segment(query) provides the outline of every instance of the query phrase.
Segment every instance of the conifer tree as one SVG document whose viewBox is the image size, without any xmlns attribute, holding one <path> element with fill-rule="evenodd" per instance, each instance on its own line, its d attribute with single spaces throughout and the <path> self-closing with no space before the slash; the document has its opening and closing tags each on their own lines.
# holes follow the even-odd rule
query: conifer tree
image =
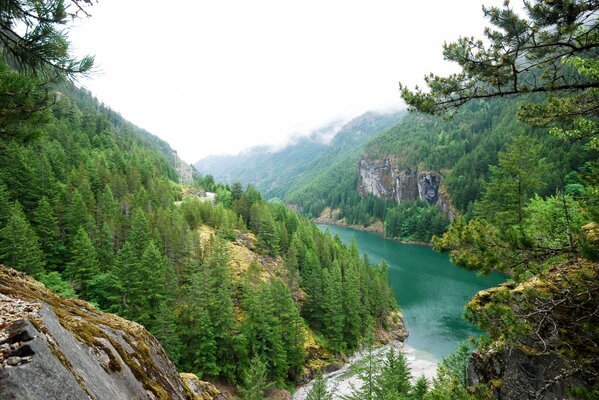
<svg viewBox="0 0 599 400">
<path fill-rule="evenodd" d="M 313 383 L 313 385 L 308 394 L 305 400 L 332 400 L 332 395 L 328 391 L 326 385 L 326 381 L 323 376 L 322 371 L 319 371 Z"/>
<path fill-rule="evenodd" d="M 65 275 L 74 282 L 75 286 L 79 289 L 79 292 L 85 296 L 87 292 L 88 284 L 94 276 L 99 273 L 99 268 L 95 248 L 87 233 L 83 227 L 80 227 L 71 243 L 69 247 L 70 259 L 65 270 Z"/>
<path fill-rule="evenodd" d="M 131 243 L 127 241 L 119 252 L 112 272 L 118 284 L 116 288 L 117 305 L 115 303 L 115 310 L 125 317 L 136 320 L 138 316 L 138 304 L 141 288 L 141 280 L 146 278 L 139 275 L 139 259 L 135 252 Z"/>
<path fill-rule="evenodd" d="M 107 222 L 100 226 L 94 236 L 97 253 L 98 262 L 99 262 L 100 271 L 105 272 L 109 270 L 113 264 L 115 259 L 114 246 L 114 235 Z"/>
<path fill-rule="evenodd" d="M 141 258 L 139 266 L 140 286 L 140 295 L 144 297 L 139 301 L 142 308 L 139 322 L 150 328 L 154 322 L 156 313 L 159 308 L 161 303 L 165 300 L 168 293 L 167 286 L 168 281 L 173 279 L 171 270 L 171 266 L 155 245 L 153 241 L 150 241 Z"/>
<path fill-rule="evenodd" d="M 152 239 L 148 221 L 144 212 L 138 208 L 134 212 L 130 231 L 127 240 L 131 244 L 131 248 L 138 258 L 142 257 L 145 250 L 149 244 L 151 239 Z"/>
<path fill-rule="evenodd" d="M 5 185 L 0 181 L 0 227 L 6 226 L 11 214 L 11 209 L 12 205 L 11 205 L 9 193 Z"/>
<path fill-rule="evenodd" d="M 411 399 L 414 400 L 424 400 L 426 395 L 428 391 L 428 385 L 429 387 L 426 377 L 422 374 L 416 381 L 413 387 L 412 388 L 411 395 Z"/>
<path fill-rule="evenodd" d="M 8 266 L 26 273 L 33 276 L 43 271 L 44 265 L 44 259 L 37 236 L 27 220 L 19 203 L 15 202 L 11 208 L 10 214 L 6 225 L 0 229 L 0 261 Z"/>
<path fill-rule="evenodd" d="M 323 314 L 323 329 L 326 336 L 329 341 L 331 348 L 339 352 L 344 350 L 345 343 L 343 335 L 344 325 L 344 321 L 342 291 L 342 281 L 341 272 L 338 263 L 334 262 L 331 268 L 323 271 L 324 280 L 323 285 L 323 302 L 322 306 Z"/>
<path fill-rule="evenodd" d="M 302 310 L 304 317 L 318 328 L 322 325 L 323 308 L 324 304 L 324 280 L 323 271 L 319 263 L 318 258 L 313 250 L 307 250 L 303 267 L 301 271 L 301 276 L 302 286 L 306 292 L 307 298 Z"/>
<path fill-rule="evenodd" d="M 79 228 L 84 228 L 88 232 L 90 227 L 89 225 L 90 221 L 87 209 L 87 207 L 81 194 L 77 189 L 71 195 L 71 199 L 66 209 L 65 215 L 64 217 L 65 229 L 68 238 L 72 238 L 76 235 Z"/>
<path fill-rule="evenodd" d="M 344 339 L 350 349 L 357 348 L 361 335 L 362 321 L 360 313 L 362 306 L 360 296 L 359 276 L 357 268 L 354 261 L 350 259 L 350 262 L 344 275 L 343 294 L 343 313 L 345 317 L 344 322 Z"/>
<path fill-rule="evenodd" d="M 243 304 L 246 315 L 241 328 L 244 335 L 248 341 L 248 346 L 251 354 L 261 356 L 263 361 L 266 365 L 270 376 L 273 380 L 282 379 L 286 376 L 288 367 L 286 357 L 286 353 L 282 337 L 282 329 L 280 321 L 274 316 L 276 304 L 278 305 L 279 299 L 273 299 L 270 292 L 269 284 L 263 283 L 255 291 L 247 287 Z"/>
<path fill-rule="evenodd" d="M 162 302 L 159 307 L 156 316 L 156 321 L 153 325 L 151 332 L 161 343 L 168 355 L 170 360 L 176 365 L 178 365 L 183 353 L 183 344 L 179 336 L 180 327 L 179 327 L 174 308 L 174 304 L 166 302 Z"/>
<path fill-rule="evenodd" d="M 243 373 L 241 385 L 237 387 L 237 390 L 241 396 L 241 400 L 265 400 L 265 393 L 272 385 L 272 383 L 268 383 L 267 379 L 268 371 L 266 363 L 259 356 L 255 356 L 251 361 L 248 369 Z"/>
<path fill-rule="evenodd" d="M 58 220 L 55 216 L 52 208 L 46 197 L 42 197 L 38 205 L 33 214 L 33 226 L 40 241 L 40 246 L 45 258 L 46 266 L 51 269 L 55 270 L 59 268 L 64 251 L 64 247 L 60 240 L 60 234 Z"/>
<path fill-rule="evenodd" d="M 410 393 L 411 387 L 410 381 L 411 377 L 410 371 L 404 354 L 399 351 L 395 351 L 394 349 L 390 349 L 386 354 L 385 358 L 379 367 L 379 371 L 375 378 L 375 388 L 376 398 L 381 399 L 407 399 Z"/>
<path fill-rule="evenodd" d="M 306 353 L 304 349 L 305 335 L 303 323 L 300 316 L 299 311 L 291 296 L 289 289 L 282 280 L 277 279 L 273 281 L 271 288 L 271 297 L 278 305 L 274 310 L 274 314 L 281 325 L 283 345 L 286 351 L 286 356 L 288 367 L 288 377 L 292 382 L 299 377 L 302 372 Z"/>
</svg>

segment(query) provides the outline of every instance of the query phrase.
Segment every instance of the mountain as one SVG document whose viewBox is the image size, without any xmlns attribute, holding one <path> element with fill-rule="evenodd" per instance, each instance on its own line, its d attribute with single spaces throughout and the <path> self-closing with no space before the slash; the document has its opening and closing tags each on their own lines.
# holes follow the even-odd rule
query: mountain
<svg viewBox="0 0 599 400">
<path fill-rule="evenodd" d="M 252 148 L 236 155 L 220 156 L 211 156 L 198 161 L 194 165 L 198 172 L 212 175 L 216 180 L 229 183 L 236 181 L 246 184 L 252 184 L 268 198 L 278 197 L 283 198 L 285 194 L 301 182 L 311 179 L 319 170 L 347 152 L 358 148 L 376 134 L 398 122 L 403 117 L 404 111 L 389 113 L 380 113 L 368 112 L 344 124 L 336 122 L 324 126 L 316 130 L 309 135 L 295 138 L 293 142 L 281 149 L 272 149 L 264 146 Z"/>
<path fill-rule="evenodd" d="M 570 183 L 565 178 L 576 180 L 577 175 L 595 154 L 582 142 L 567 143 L 517 120 L 518 103 L 512 99 L 486 102 L 471 102 L 450 118 L 432 117 L 412 112 L 389 129 L 375 135 L 359 148 L 344 152 L 316 171 L 306 171 L 307 179 L 298 179 L 295 186 L 282 197 L 285 202 L 296 205 L 305 215 L 362 226 L 367 226 L 379 221 L 387 223 L 387 236 L 408 240 L 429 241 L 432 234 L 441 234 L 446 228 L 448 219 L 460 214 L 471 215 L 475 201 L 480 198 L 490 167 L 498 163 L 498 154 L 518 135 L 529 135 L 540 143 L 542 157 L 553 167 L 544 173 L 541 195 L 550 194 Z M 403 228 L 399 228 L 399 219 L 403 220 Z M 383 223 L 375 229 L 383 231 Z"/>
<path fill-rule="evenodd" d="M 43 319 L 49 324 L 70 324 L 71 337 L 64 331 L 64 354 L 78 340 L 81 352 L 90 353 L 115 370 L 122 366 L 122 374 L 104 374 L 102 365 L 91 366 L 95 359 L 73 353 L 51 357 L 54 332 L 34 344 L 60 377 L 46 376 L 39 391 L 63 378 L 78 397 L 82 380 L 96 387 L 104 379 L 115 391 L 114 397 L 100 391 L 97 398 L 130 398 L 128 390 L 145 390 L 150 398 L 184 398 L 179 377 L 171 378 L 172 387 L 159 376 L 172 373 L 172 364 L 161 372 L 152 370 L 156 364 L 167 364 L 165 353 L 179 371 L 192 371 L 203 379 L 225 384 L 231 392 L 256 390 L 256 379 L 262 380 L 260 398 L 270 383 L 285 387 L 310 379 L 318 368 L 339 363 L 341 358 L 354 352 L 373 329 L 384 338 L 401 338 L 405 334 L 383 264 L 373 265 L 355 249 L 346 246 L 280 203 L 267 201 L 251 186 L 244 191 L 195 174 L 167 143 L 132 124 L 84 91 L 66 82 L 51 88 L 56 97 L 45 97 L 51 91 L 43 85 L 40 93 L 31 90 L 40 84 L 31 76 L 12 71 L 0 63 L 0 83 L 22 83 L 20 95 L 29 102 L 40 100 L 45 107 L 33 111 L 27 102 L 16 114 L 12 103 L 0 102 L 0 113 L 13 113 L 0 121 L 0 263 L 31 276 L 59 295 L 79 300 L 62 300 L 42 293 L 38 300 L 64 304 L 67 310 L 46 302 L 56 315 Z M 26 352 L 11 355 L 11 386 L 21 398 L 29 396 L 27 387 L 20 386 L 20 371 L 39 364 L 34 356 L 30 365 L 21 367 L 21 356 L 33 355 Z M 44 327 L 20 324 L 15 335 L 36 336 Z M 89 371 L 78 377 L 57 365 L 89 366 Z M 9 303 L 19 292 L 11 285 L 0 288 Z M 118 345 L 137 354 L 130 363 Z M 143 360 L 149 351 L 159 353 L 156 360 Z M 130 331 L 140 331 L 141 336 L 127 340 Z M 317 140 L 325 141 L 330 132 L 322 131 Z M 115 350 L 128 367 L 117 363 Z M 5 398 L 4 386 L 0 383 L 0 397 Z M 112 319 L 99 311 L 120 316 Z M 118 381 L 131 387 L 116 388 Z M 103 326 L 88 326 L 86 320 Z M 132 373 L 138 379 L 127 381 Z"/>
</svg>

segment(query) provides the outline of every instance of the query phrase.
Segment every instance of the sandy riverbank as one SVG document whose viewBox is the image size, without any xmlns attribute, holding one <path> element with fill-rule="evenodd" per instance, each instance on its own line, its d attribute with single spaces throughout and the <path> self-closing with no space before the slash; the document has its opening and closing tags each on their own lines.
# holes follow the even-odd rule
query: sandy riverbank
<svg viewBox="0 0 599 400">
<path fill-rule="evenodd" d="M 374 358 L 378 360 L 382 359 L 390 348 L 400 349 L 406 356 L 412 375 L 414 381 L 423 374 L 430 381 L 436 374 L 437 363 L 428 355 L 400 342 L 396 341 L 387 345 L 376 348 L 373 351 Z M 360 383 L 359 379 L 352 369 L 353 365 L 360 364 L 368 354 L 364 351 L 357 353 L 349 359 L 347 363 L 340 369 L 324 375 L 327 382 L 327 388 L 332 395 L 334 400 L 341 399 L 343 396 L 351 394 L 353 387 L 359 387 Z M 304 400 L 312 386 L 312 382 L 298 388 L 293 396 L 293 400 Z"/>
</svg>

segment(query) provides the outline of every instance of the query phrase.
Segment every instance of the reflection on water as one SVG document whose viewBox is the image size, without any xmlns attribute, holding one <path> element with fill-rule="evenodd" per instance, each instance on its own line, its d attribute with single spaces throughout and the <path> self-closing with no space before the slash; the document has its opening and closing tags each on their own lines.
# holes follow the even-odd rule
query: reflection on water
<svg viewBox="0 0 599 400">
<path fill-rule="evenodd" d="M 460 268 L 450 263 L 447 254 L 438 253 L 426 246 L 403 244 L 384 239 L 377 234 L 334 226 L 318 225 L 321 230 L 329 229 L 333 235 L 337 234 L 345 243 L 349 243 L 353 237 L 357 241 L 360 251 L 366 253 L 372 262 L 386 261 L 389 266 L 389 281 L 400 307 L 403 311 L 410 336 L 406 342 L 419 351 L 427 352 L 437 359 L 447 355 L 453 351 L 459 342 L 471 336 L 476 336 L 481 333 L 463 318 L 464 305 L 480 290 L 495 286 L 504 281 L 505 277 L 499 274 L 491 274 L 487 276 L 479 276 L 474 272 Z"/>
</svg>

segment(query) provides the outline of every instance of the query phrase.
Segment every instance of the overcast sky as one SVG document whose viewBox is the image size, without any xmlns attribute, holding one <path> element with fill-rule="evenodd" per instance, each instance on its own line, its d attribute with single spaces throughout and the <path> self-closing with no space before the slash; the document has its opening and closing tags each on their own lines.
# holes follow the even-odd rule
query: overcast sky
<svg viewBox="0 0 599 400">
<path fill-rule="evenodd" d="M 398 90 L 398 81 L 412 85 L 420 83 L 425 73 L 432 71 L 443 74 L 456 71 L 456 67 L 442 60 L 442 42 L 455 40 L 461 35 L 481 36 L 485 24 L 480 5 L 500 5 L 504 0 L 455 0 L 361 1 L 335 0 L 211 1 L 101 0 L 91 8 L 92 18 L 78 22 L 70 33 L 77 52 L 95 54 L 98 71 L 91 79 L 80 82 L 102 101 L 132 122 L 169 142 L 185 161 L 194 162 L 208 154 L 235 153 L 252 145 L 267 144 L 281 145 L 294 133 L 305 133 L 334 119 L 354 117 L 366 111 L 402 108 Z"/>
</svg>

